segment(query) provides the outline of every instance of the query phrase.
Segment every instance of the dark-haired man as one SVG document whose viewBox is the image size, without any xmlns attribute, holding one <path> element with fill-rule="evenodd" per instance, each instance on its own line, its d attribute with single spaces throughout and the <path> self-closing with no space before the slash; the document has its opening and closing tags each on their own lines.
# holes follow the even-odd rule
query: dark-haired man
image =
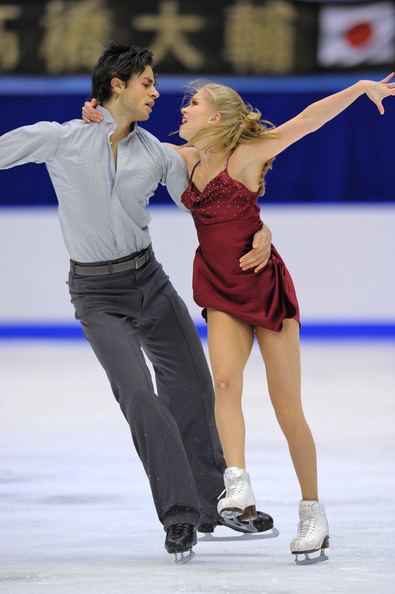
<svg viewBox="0 0 395 594">
<path fill-rule="evenodd" d="M 175 202 L 180 206 L 180 196 L 187 183 L 185 166 L 175 151 L 138 126 L 135 122 L 147 120 L 159 95 L 155 87 L 151 52 L 146 49 L 113 45 L 104 52 L 93 71 L 92 94 L 101 100 L 104 120 L 102 126 L 86 125 L 78 119 L 64 123 L 44 122 L 17 129 L 0 137 L 0 169 L 31 162 L 45 162 L 57 194 L 62 232 L 71 260 L 69 287 L 77 318 L 81 322 L 85 335 L 107 374 L 114 394 L 130 426 L 134 443 L 148 476 L 158 516 L 166 531 L 166 550 L 177 555 L 191 550 L 196 541 L 196 526 L 211 532 L 218 521 L 216 499 L 223 487 L 224 463 L 213 418 L 213 394 L 210 375 L 202 348 L 193 323 L 182 301 L 154 256 L 148 229 L 149 217 L 146 207 L 158 184 L 165 184 Z M 232 526 L 242 531 L 262 531 L 272 527 L 272 518 L 261 512 L 254 524 Z M 156 395 L 142 351 L 147 354 L 155 370 L 157 389 Z M 250 254 L 251 266 L 265 261 L 267 253 Z"/>
</svg>

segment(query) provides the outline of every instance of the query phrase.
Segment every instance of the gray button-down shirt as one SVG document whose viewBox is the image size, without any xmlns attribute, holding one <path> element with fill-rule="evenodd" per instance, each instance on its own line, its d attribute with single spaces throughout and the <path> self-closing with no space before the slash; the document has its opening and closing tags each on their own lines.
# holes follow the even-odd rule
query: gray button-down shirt
<svg viewBox="0 0 395 594">
<path fill-rule="evenodd" d="M 115 166 L 109 140 L 116 126 L 110 112 L 100 107 L 105 119 L 100 125 L 88 125 L 79 120 L 74 120 L 61 124 L 54 122 L 42 122 L 14 130 L 0 137 L 0 170 L 31 162 L 46 163 L 58 199 L 60 222 L 65 243 L 71 258 L 80 262 L 93 262 L 116 259 L 146 248 L 151 241 L 148 229 L 150 218 L 146 208 L 159 183 L 165 185 L 176 204 L 182 207 L 180 197 L 188 182 L 187 172 L 182 159 L 172 148 L 161 143 L 151 134 L 137 125 L 118 145 L 117 162 Z"/>
</svg>

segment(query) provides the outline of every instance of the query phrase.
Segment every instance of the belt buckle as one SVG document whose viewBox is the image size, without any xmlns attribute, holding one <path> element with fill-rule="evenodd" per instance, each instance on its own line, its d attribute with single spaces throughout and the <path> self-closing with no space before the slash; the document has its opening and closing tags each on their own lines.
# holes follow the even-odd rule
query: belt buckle
<svg viewBox="0 0 395 594">
<path fill-rule="evenodd" d="M 141 255 L 136 257 L 135 260 L 135 267 L 137 271 L 141 266 L 143 266 L 145 263 L 145 255 L 146 255 L 145 253 Z"/>
</svg>

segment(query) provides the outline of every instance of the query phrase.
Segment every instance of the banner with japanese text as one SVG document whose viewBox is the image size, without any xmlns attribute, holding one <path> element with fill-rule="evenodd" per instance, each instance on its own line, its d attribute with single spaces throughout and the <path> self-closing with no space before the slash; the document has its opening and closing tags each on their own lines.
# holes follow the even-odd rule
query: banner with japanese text
<svg viewBox="0 0 395 594">
<path fill-rule="evenodd" d="M 248 0 L 135 0 L 128 2 L 120 0 L 0 0 L 0 74 L 37 75 L 56 75 L 85 74 L 90 71 L 108 41 L 147 46 L 153 50 L 157 69 L 162 73 L 183 74 L 197 73 L 202 74 L 272 75 L 301 74 L 360 68 L 393 68 L 395 60 L 395 6 L 393 1 L 380 0 L 376 2 L 324 2 L 277 0 L 252 1 Z"/>
</svg>

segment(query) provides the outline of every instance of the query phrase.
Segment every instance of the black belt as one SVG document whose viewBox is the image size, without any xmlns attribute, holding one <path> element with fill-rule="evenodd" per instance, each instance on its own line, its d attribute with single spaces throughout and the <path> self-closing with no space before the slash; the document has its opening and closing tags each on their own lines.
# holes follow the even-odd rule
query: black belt
<svg viewBox="0 0 395 594">
<path fill-rule="evenodd" d="M 116 273 L 134 269 L 137 270 L 146 264 L 154 253 L 150 244 L 145 250 L 131 254 L 131 255 L 117 260 L 94 263 L 79 263 L 72 260 L 71 261 L 70 271 L 74 274 L 86 276 L 98 276 Z"/>
</svg>

